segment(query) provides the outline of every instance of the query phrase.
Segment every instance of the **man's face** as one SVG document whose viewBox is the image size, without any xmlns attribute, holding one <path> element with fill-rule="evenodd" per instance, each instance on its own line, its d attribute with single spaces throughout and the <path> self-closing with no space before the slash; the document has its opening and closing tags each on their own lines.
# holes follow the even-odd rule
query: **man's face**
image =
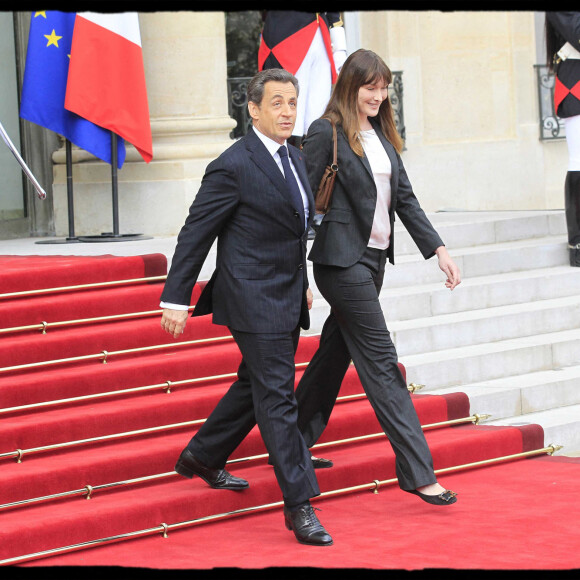
<svg viewBox="0 0 580 580">
<path fill-rule="evenodd" d="M 295 86 L 290 82 L 267 81 L 264 86 L 264 94 L 260 106 L 250 100 L 248 105 L 254 126 L 265 135 L 278 143 L 282 145 L 286 139 L 290 138 L 296 121 L 297 109 L 297 96 Z"/>
</svg>

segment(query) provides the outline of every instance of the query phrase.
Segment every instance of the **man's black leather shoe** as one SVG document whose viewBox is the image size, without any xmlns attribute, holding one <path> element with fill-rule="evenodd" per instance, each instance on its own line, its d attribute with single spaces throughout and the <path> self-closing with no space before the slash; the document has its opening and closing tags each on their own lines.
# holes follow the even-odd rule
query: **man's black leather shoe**
<svg viewBox="0 0 580 580">
<path fill-rule="evenodd" d="M 249 487 L 249 483 L 243 479 L 232 475 L 224 469 L 215 469 L 207 467 L 194 457 L 186 447 L 182 452 L 176 464 L 175 469 L 177 473 L 190 479 L 195 475 L 201 478 L 214 489 L 226 489 L 238 491 Z"/>
<path fill-rule="evenodd" d="M 293 531 L 298 542 L 303 544 L 321 546 L 329 546 L 333 544 L 333 539 L 326 531 L 319 521 L 312 506 L 309 504 L 291 512 L 285 505 L 284 510 L 285 524 L 288 529 Z"/>
<path fill-rule="evenodd" d="M 329 468 L 333 467 L 333 463 L 331 460 L 323 458 L 319 458 L 314 456 L 311 456 L 312 464 L 314 469 Z"/>
</svg>

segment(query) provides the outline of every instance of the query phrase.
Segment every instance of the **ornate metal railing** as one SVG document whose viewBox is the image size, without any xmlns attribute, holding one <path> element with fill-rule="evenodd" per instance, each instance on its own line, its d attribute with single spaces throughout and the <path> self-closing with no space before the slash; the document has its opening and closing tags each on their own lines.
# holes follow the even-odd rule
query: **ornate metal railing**
<svg viewBox="0 0 580 580">
<path fill-rule="evenodd" d="M 228 95 L 228 101 L 229 115 L 238 123 L 230 134 L 231 138 L 236 139 L 244 136 L 251 125 L 251 118 L 248 113 L 247 104 L 247 86 L 252 77 L 232 77 L 227 79 Z"/>
<path fill-rule="evenodd" d="M 393 80 L 389 88 L 389 98 L 393 109 L 396 127 L 400 135 L 405 142 L 406 139 L 406 130 L 404 121 L 403 100 L 403 82 L 402 77 L 403 71 L 392 71 Z"/>
<path fill-rule="evenodd" d="M 555 76 L 546 65 L 533 65 L 536 73 L 538 91 L 539 119 L 540 140 L 557 140 L 565 138 L 565 130 L 563 122 L 556 114 L 554 107 L 554 98 Z"/>
<path fill-rule="evenodd" d="M 230 135 L 234 139 L 244 136 L 251 125 L 251 119 L 248 114 L 247 105 L 247 85 L 252 77 L 232 77 L 227 80 L 228 92 L 229 114 L 237 123 Z M 402 71 L 393 71 L 393 81 L 389 88 L 389 96 L 394 112 L 396 126 L 402 138 L 405 139 L 405 130 L 403 106 L 403 88 Z"/>
</svg>

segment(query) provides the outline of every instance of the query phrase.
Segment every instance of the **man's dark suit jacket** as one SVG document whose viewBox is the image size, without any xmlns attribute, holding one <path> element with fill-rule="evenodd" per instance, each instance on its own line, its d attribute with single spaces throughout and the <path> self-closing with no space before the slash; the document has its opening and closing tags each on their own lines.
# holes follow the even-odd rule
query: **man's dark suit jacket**
<svg viewBox="0 0 580 580">
<path fill-rule="evenodd" d="M 337 158 L 338 170 L 330 209 L 321 222 L 308 258 L 315 263 L 334 266 L 349 267 L 356 263 L 365 251 L 370 237 L 377 200 L 377 191 L 370 164 L 366 156 L 360 157 L 353 152 L 341 127 L 337 124 Z M 432 257 L 435 249 L 444 244 L 417 201 L 400 156 L 381 132 L 379 124 L 373 119 L 369 119 L 389 157 L 392 166 L 390 218 L 391 232 L 388 256 L 390 262 L 394 264 L 394 230 L 395 212 L 399 217 L 426 260 Z M 319 183 L 325 167 L 331 161 L 332 137 L 332 127 L 327 119 L 318 119 L 311 124 L 303 146 L 311 187 Z"/>
<path fill-rule="evenodd" d="M 161 299 L 166 302 L 189 305 L 193 288 L 214 241 L 218 238 L 216 268 L 197 302 L 193 317 L 213 312 L 213 323 L 250 333 L 291 332 L 299 325 L 306 330 L 310 327 L 306 296 L 308 286 L 306 260 L 306 229 L 303 220 L 293 206 L 286 182 L 274 159 L 252 129 L 245 137 L 235 143 L 208 165 L 199 190 L 181 231 Z M 302 155 L 299 150 L 289 145 L 290 156 L 308 196 L 312 215 L 314 204 Z"/>
</svg>

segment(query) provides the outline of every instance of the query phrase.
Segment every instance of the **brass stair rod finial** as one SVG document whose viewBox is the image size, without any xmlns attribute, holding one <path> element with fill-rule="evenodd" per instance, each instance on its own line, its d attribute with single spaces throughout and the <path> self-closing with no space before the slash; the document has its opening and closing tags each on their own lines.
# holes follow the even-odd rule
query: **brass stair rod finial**
<svg viewBox="0 0 580 580">
<path fill-rule="evenodd" d="M 414 383 L 410 383 L 409 387 L 411 392 L 413 393 L 417 390 L 423 389 L 425 385 L 421 384 Z"/>
<path fill-rule="evenodd" d="M 556 452 L 563 448 L 563 445 L 562 445 L 551 444 L 547 447 L 552 450 L 548 452 L 549 455 L 553 455 Z"/>
<path fill-rule="evenodd" d="M 489 414 L 474 414 L 474 424 L 477 425 L 478 425 L 481 420 L 485 420 L 491 417 L 493 415 Z"/>
</svg>

